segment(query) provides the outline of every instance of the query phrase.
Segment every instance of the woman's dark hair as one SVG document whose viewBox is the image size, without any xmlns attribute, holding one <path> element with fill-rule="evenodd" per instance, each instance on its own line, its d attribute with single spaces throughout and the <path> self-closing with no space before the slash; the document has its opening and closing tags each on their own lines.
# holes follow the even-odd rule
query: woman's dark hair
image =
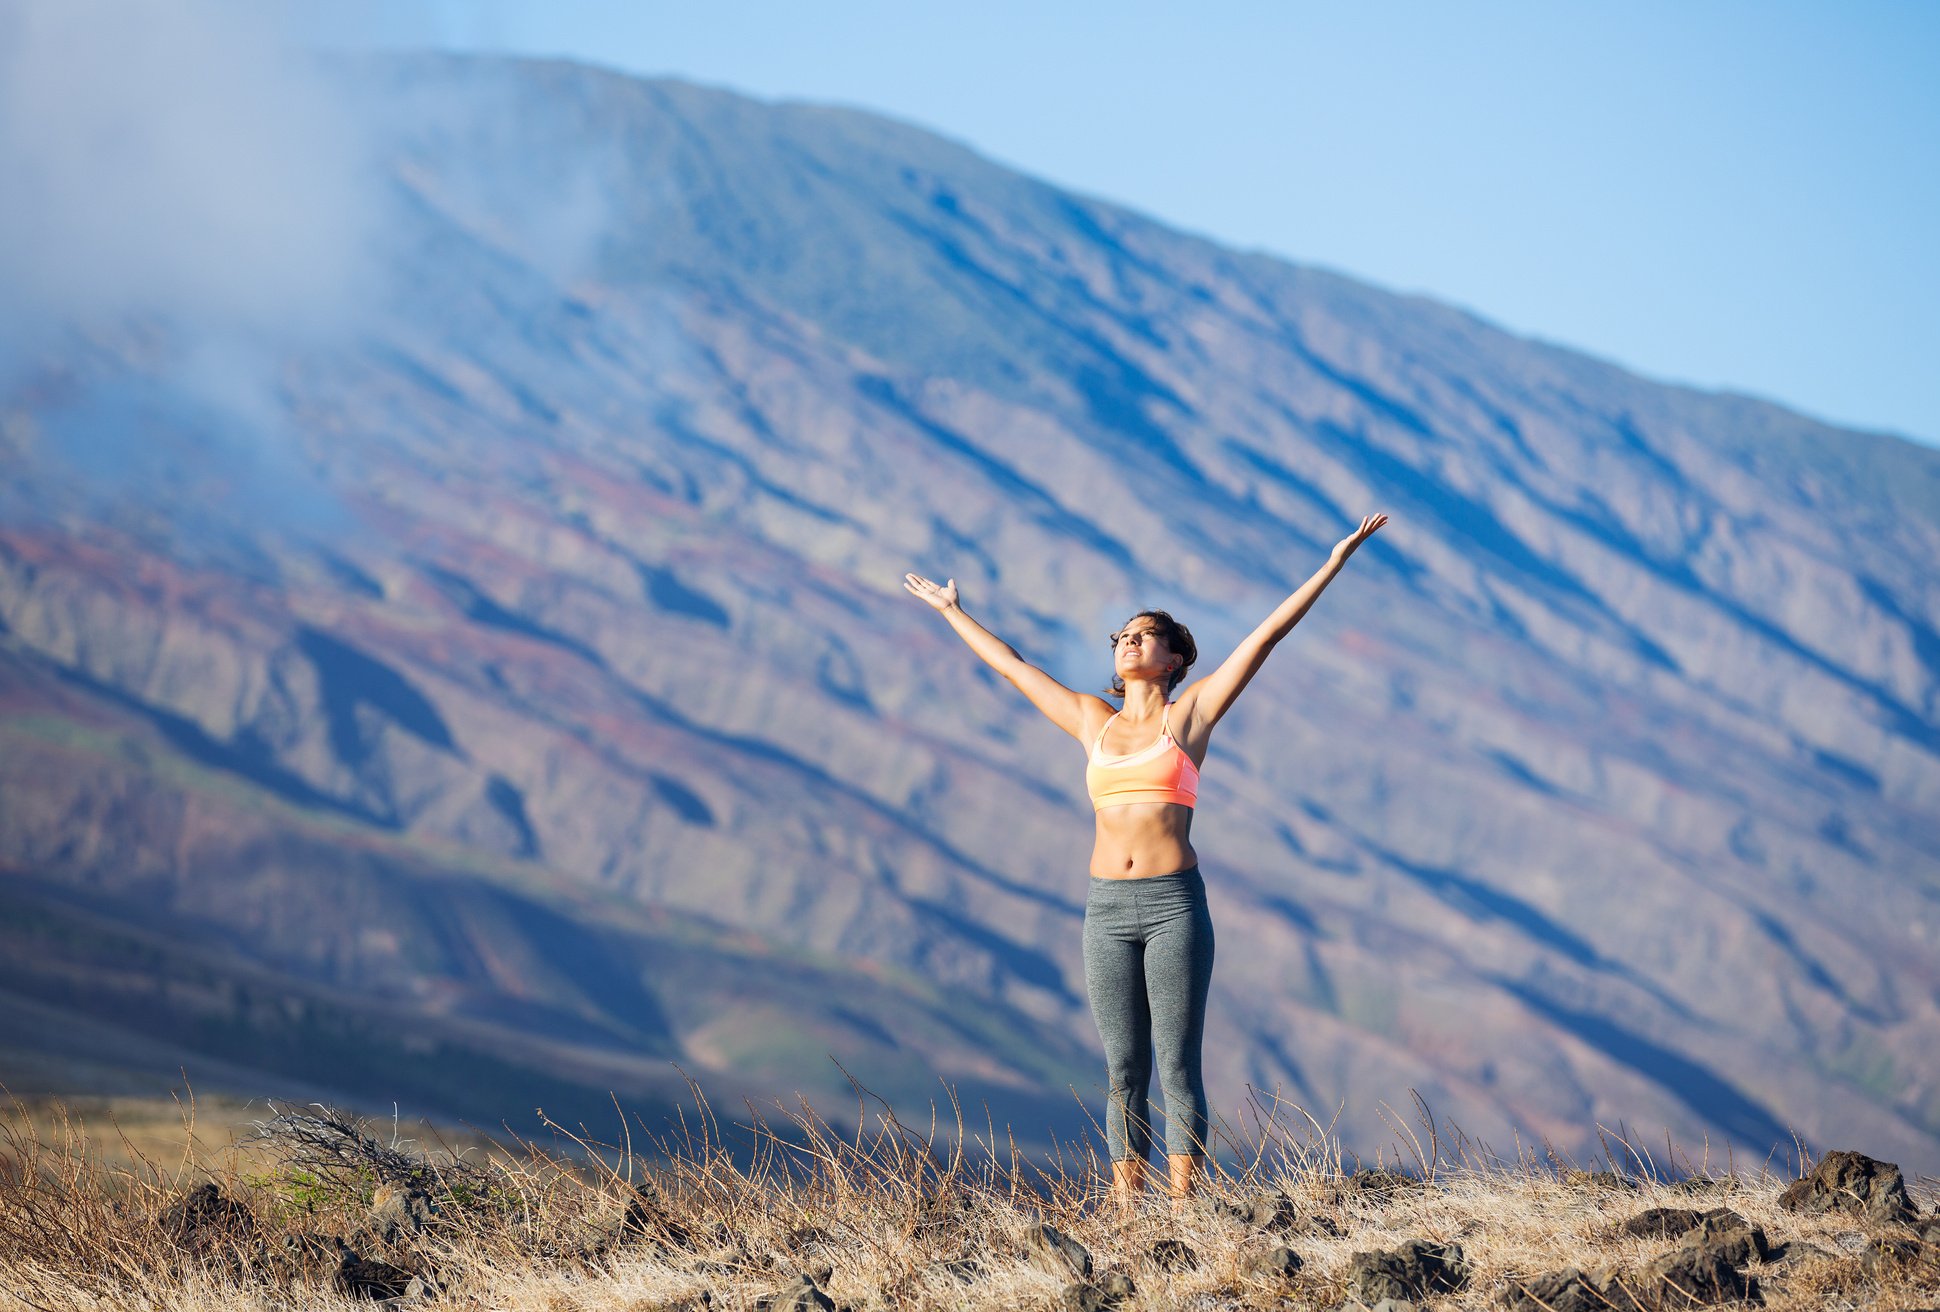
<svg viewBox="0 0 1940 1312">
<path fill-rule="evenodd" d="M 1126 627 L 1137 618 L 1150 618 L 1159 637 L 1164 641 L 1170 652 L 1183 657 L 1183 663 L 1170 675 L 1165 695 L 1170 696 L 1197 658 L 1196 644 L 1187 628 L 1163 610 L 1149 609 L 1139 612 L 1126 622 Z M 1125 691 L 1122 678 L 1114 673 L 1105 695 L 1122 699 Z M 1111 644 L 1115 650 L 1119 634 L 1115 632 L 1109 636 Z"/>
</svg>

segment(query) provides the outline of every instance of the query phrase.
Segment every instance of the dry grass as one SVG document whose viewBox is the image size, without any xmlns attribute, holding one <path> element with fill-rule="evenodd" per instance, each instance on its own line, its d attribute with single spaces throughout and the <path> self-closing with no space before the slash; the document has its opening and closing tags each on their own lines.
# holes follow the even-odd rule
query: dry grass
<svg viewBox="0 0 1940 1312">
<path fill-rule="evenodd" d="M 665 1136 L 626 1127 L 615 1145 L 560 1127 L 551 1147 L 524 1141 L 418 1144 L 323 1109 L 273 1107 L 251 1134 L 212 1153 L 186 1114 L 171 1152 L 156 1153 L 110 1133 L 107 1154 L 71 1113 L 16 1104 L 0 1122 L 0 1309 L 216 1309 L 369 1306 L 337 1286 L 337 1238 L 428 1283 L 418 1300 L 461 1309 L 627 1309 L 746 1308 L 810 1271 L 838 1305 L 858 1309 L 1057 1308 L 1070 1279 L 1044 1272 L 1023 1254 L 1024 1229 L 1044 1220 L 1088 1246 L 1098 1272 L 1118 1267 L 1136 1283 L 1125 1309 L 1330 1308 L 1353 1303 L 1345 1283 L 1352 1254 L 1416 1238 L 1459 1242 L 1475 1273 L 1465 1290 L 1427 1301 L 1425 1308 L 1492 1308 L 1511 1281 L 1568 1266 L 1638 1265 L 1673 1242 L 1624 1237 L 1617 1224 L 1648 1207 L 1732 1207 L 1790 1250 L 1780 1261 L 1753 1265 L 1771 1309 L 1918 1309 L 1940 1304 L 1935 1267 L 1917 1262 L 1868 1272 L 1860 1255 L 1883 1230 L 1850 1217 L 1800 1217 L 1777 1207 L 1790 1172 L 1707 1172 L 1681 1161 L 1660 1174 L 1648 1155 L 1611 1142 L 1625 1175 L 1586 1172 L 1544 1150 L 1503 1158 L 1442 1132 L 1421 1107 L 1418 1130 L 1396 1124 L 1405 1172 L 1358 1175 L 1325 1126 L 1280 1106 L 1257 1106 L 1248 1134 L 1225 1133 L 1224 1168 L 1179 1218 L 1160 1199 L 1128 1219 L 1108 1207 L 1098 1160 L 1087 1151 L 1029 1162 L 995 1126 L 967 1130 L 954 1106 L 914 1128 L 861 1090 L 853 1131 L 838 1130 L 804 1103 L 723 1126 L 696 1089 L 692 1110 Z M 1278 1196 L 1292 1204 L 1292 1229 L 1274 1236 L 1224 1213 L 1218 1205 Z M 1284 1241 L 1305 1263 L 1291 1279 L 1249 1273 L 1248 1258 Z M 1182 1240 L 1197 1256 L 1192 1270 L 1162 1271 L 1149 1254 L 1161 1239 Z M 212 1181 L 228 1203 L 185 1223 L 185 1199 Z M 966 1282 L 947 1267 L 969 1257 L 981 1266 Z M 428 1198 L 415 1223 L 403 1201 Z"/>
</svg>

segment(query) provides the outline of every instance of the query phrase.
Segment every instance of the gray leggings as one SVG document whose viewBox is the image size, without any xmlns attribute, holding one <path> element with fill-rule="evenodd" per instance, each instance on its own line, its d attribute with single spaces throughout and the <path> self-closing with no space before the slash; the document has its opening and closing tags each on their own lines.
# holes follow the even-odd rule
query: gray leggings
<svg viewBox="0 0 1940 1312">
<path fill-rule="evenodd" d="M 1088 994 L 1108 1064 L 1107 1140 L 1112 1160 L 1148 1160 L 1153 1136 L 1148 1116 L 1151 1070 L 1155 1053 L 1165 1104 L 1165 1150 L 1171 1156 L 1206 1153 L 1208 1111 L 1200 1058 L 1214 952 L 1214 937 L 1202 879 L 1196 866 L 1169 875 L 1132 879 L 1091 878 L 1084 919 L 1083 950 Z"/>
</svg>

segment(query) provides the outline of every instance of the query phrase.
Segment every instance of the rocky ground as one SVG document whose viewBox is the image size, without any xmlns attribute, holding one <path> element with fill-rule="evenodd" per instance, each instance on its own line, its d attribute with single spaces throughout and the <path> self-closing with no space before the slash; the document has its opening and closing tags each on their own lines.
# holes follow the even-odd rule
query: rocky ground
<svg viewBox="0 0 1940 1312">
<path fill-rule="evenodd" d="M 1108 1204 L 1092 1162 L 1032 1164 L 976 1143 L 949 1155 L 884 1112 L 846 1134 L 809 1113 L 753 1127 L 759 1152 L 739 1159 L 723 1150 L 722 1127 L 702 1103 L 678 1141 L 606 1146 L 565 1137 L 570 1155 L 527 1144 L 454 1146 L 429 1154 L 382 1126 L 314 1107 L 273 1116 L 221 1163 L 192 1148 L 169 1159 L 134 1151 L 110 1166 L 71 1125 L 14 1114 L 0 1156 L 0 1308 L 311 1307 L 379 1302 L 472 1309 L 924 1309 L 933 1308 L 1490 1309 L 1506 1312 L 1625 1312 L 1750 1303 L 1776 1308 L 1916 1310 L 1940 1305 L 1940 1208 L 1925 1187 L 1909 1191 L 1897 1167 L 1853 1151 L 1828 1152 L 1794 1180 L 1767 1173 L 1679 1178 L 1574 1169 L 1554 1159 L 1417 1163 L 1412 1171 L 1357 1166 L 1321 1140 L 1266 1139 L 1252 1169 L 1221 1174 L 1176 1216 L 1160 1200 L 1127 1217 Z"/>
</svg>

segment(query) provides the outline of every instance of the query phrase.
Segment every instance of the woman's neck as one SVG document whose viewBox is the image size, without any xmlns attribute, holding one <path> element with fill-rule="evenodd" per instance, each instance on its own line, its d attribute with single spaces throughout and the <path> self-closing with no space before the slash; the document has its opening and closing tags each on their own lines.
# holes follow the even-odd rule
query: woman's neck
<svg viewBox="0 0 1940 1312">
<path fill-rule="evenodd" d="M 1165 694 L 1156 684 L 1143 682 L 1126 684 L 1123 707 L 1120 713 L 1122 717 L 1138 722 L 1158 716 L 1167 704 Z"/>
</svg>

